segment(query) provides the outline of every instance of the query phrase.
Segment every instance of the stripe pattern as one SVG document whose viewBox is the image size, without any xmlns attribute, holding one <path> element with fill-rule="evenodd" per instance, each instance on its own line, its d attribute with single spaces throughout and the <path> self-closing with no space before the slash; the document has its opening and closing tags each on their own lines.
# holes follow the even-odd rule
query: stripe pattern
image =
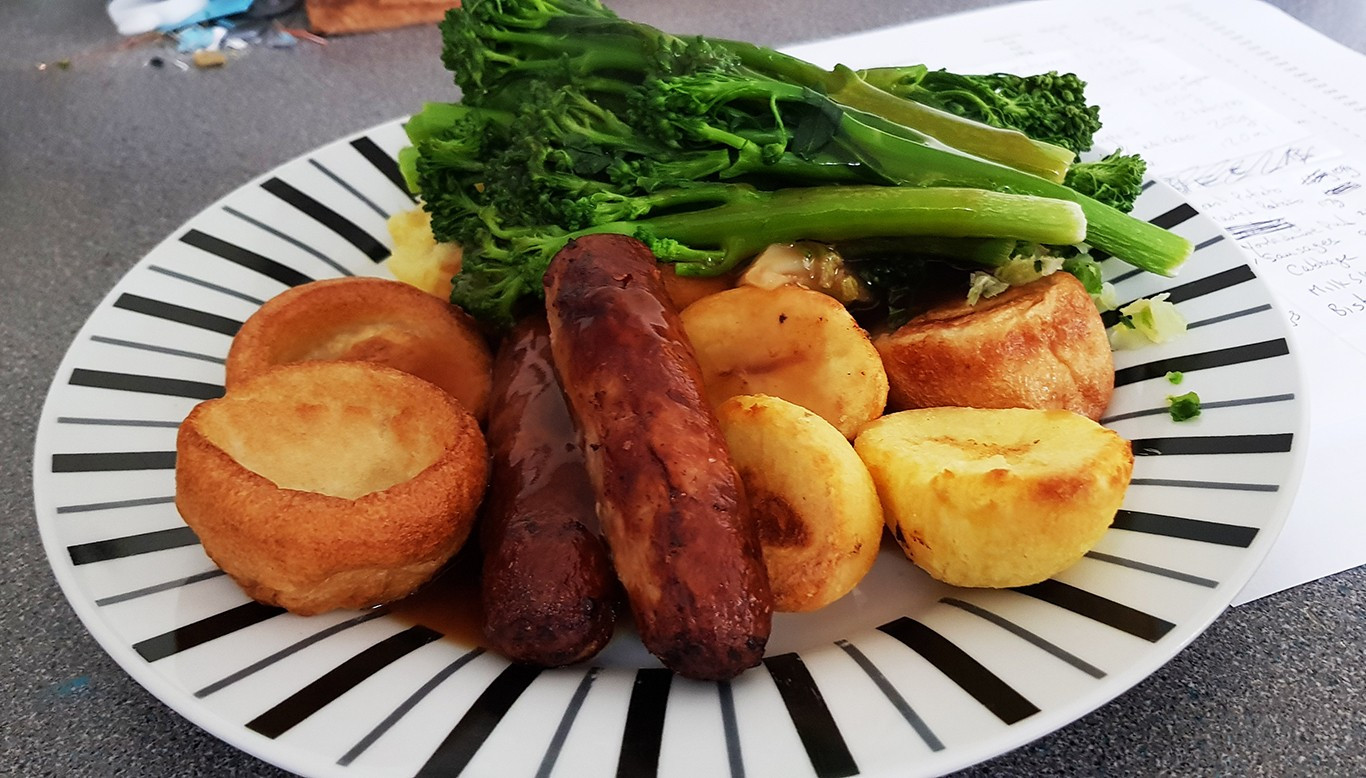
<svg viewBox="0 0 1366 778">
<path fill-rule="evenodd" d="M 860 631 L 822 634 L 820 613 L 802 616 L 815 638 L 777 632 L 764 663 L 733 681 L 701 685 L 652 665 L 534 669 L 508 663 L 434 624 L 407 622 L 384 607 L 309 621 L 249 600 L 205 558 L 196 536 L 173 516 L 174 434 L 180 418 L 196 402 L 222 396 L 222 363 L 232 337 L 252 308 L 288 287 L 335 275 L 368 275 L 390 255 L 378 219 L 414 206 L 393 154 L 403 144 L 396 123 L 331 145 L 234 193 L 150 255 L 109 295 L 64 363 L 39 435 L 39 522 L 69 589 L 85 596 L 101 618 L 118 627 L 104 637 L 124 642 L 167 690 L 188 693 L 200 707 L 183 711 L 211 729 L 222 719 L 220 701 L 246 694 L 260 704 L 248 715 L 234 714 L 256 754 L 268 760 L 302 749 L 317 754 L 318 771 L 379 766 L 401 775 L 472 775 L 492 764 L 520 765 L 514 772 L 539 776 L 677 774 L 695 755 L 733 778 L 807 773 L 829 777 L 962 767 L 952 759 L 1021 723 L 1045 718 L 1060 726 L 1053 688 L 1089 695 L 1135 661 L 1169 654 L 1203 624 L 1202 607 L 1221 607 L 1235 585 L 1233 564 L 1265 550 L 1278 520 L 1273 504 L 1299 447 L 1300 404 L 1289 348 L 1268 297 L 1235 245 L 1166 187 L 1147 183 L 1135 215 L 1191 237 L 1196 257 L 1164 290 L 1179 305 L 1201 305 L 1199 348 L 1172 348 L 1116 370 L 1118 392 L 1107 420 L 1134 442 L 1135 487 L 1113 523 L 1104 545 L 1069 572 L 1032 586 L 997 592 L 958 591 Z M 1166 424 L 1163 397 L 1169 370 L 1184 372 L 1204 398 L 1202 428 Z M 1109 280 L 1129 290 L 1151 278 L 1105 259 Z M 908 563 L 884 558 L 864 585 L 872 596 L 898 597 L 876 572 Z M 873 742 L 861 730 L 904 734 L 896 743 Z M 447 717 L 435 729 L 414 723 L 438 710 Z M 324 734 L 344 720 L 347 733 L 336 743 Z M 1253 408 L 1258 422 L 1223 423 Z M 927 672 L 938 685 L 933 696 L 920 687 Z M 970 728 L 945 712 L 974 717 Z M 115 323 L 137 322 L 137 335 Z M 1065 619 L 1076 632 L 1054 630 Z"/>
</svg>

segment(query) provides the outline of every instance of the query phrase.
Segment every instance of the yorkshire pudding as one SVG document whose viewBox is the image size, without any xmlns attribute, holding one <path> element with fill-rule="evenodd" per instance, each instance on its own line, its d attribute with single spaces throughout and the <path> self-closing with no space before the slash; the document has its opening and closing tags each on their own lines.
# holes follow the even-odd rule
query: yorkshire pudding
<svg viewBox="0 0 1366 778">
<path fill-rule="evenodd" d="M 332 361 L 284 365 L 239 382 L 225 397 L 198 404 L 181 425 L 177 440 L 176 505 L 187 524 L 197 533 L 207 554 L 254 599 L 306 615 L 341 608 L 360 608 L 397 599 L 413 591 L 443 566 L 466 541 L 487 481 L 486 446 L 475 419 L 448 393 L 407 373 L 371 363 Z"/>
<path fill-rule="evenodd" d="M 490 387 L 492 359 L 490 349 L 470 317 L 460 309 L 404 283 L 380 278 L 350 277 L 311 282 L 285 291 L 268 301 L 248 319 L 233 340 L 226 363 L 226 383 L 230 392 L 240 383 L 276 365 L 317 360 L 362 360 L 386 365 L 430 381 L 453 395 L 479 420 L 485 417 Z"/>
<path fill-rule="evenodd" d="M 890 334 L 879 335 L 873 341 L 884 362 L 889 384 L 889 406 L 894 410 L 947 406 L 1064 409 L 1098 421 L 1108 404 L 1114 389 L 1113 359 L 1105 329 L 1094 303 L 1080 281 L 1068 273 L 1058 272 L 1028 284 L 1012 287 L 999 295 L 970 305 L 962 299 L 928 310 Z"/>
</svg>

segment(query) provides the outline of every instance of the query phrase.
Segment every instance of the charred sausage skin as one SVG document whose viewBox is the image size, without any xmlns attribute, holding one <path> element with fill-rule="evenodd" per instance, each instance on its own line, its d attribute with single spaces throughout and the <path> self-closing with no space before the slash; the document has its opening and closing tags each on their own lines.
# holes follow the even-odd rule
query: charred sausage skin
<svg viewBox="0 0 1366 778">
<path fill-rule="evenodd" d="M 535 317 L 522 322 L 504 339 L 494 363 L 487 435 L 492 459 L 490 492 L 481 528 L 483 631 L 487 645 L 515 661 L 551 668 L 587 659 L 599 652 L 612 637 L 618 589 L 606 549 L 596 531 L 594 499 L 574 426 L 553 369 L 548 328 L 544 318 Z"/>
<path fill-rule="evenodd" d="M 702 391 L 700 371 L 674 307 L 668 301 L 654 257 L 641 242 L 621 235 L 592 235 L 570 243 L 552 260 L 545 276 L 554 361 L 580 432 L 598 505 L 598 515 L 644 645 L 667 666 L 685 677 L 725 680 L 760 662 L 771 627 L 772 599 L 754 524 L 749 521 L 739 477 L 730 461 L 714 415 Z"/>
</svg>

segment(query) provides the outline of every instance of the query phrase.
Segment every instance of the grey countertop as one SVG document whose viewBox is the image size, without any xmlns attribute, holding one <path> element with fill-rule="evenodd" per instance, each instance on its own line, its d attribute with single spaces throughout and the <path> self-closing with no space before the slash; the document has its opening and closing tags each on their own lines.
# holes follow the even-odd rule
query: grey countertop
<svg viewBox="0 0 1366 778">
<path fill-rule="evenodd" d="M 35 522 L 31 488 L 32 446 L 43 397 L 61 357 L 87 314 L 144 252 L 207 204 L 272 167 L 325 142 L 413 110 L 423 101 L 451 94 L 452 87 L 437 58 L 439 39 L 432 28 L 413 28 L 281 49 L 254 47 L 219 71 L 149 66 L 160 45 L 124 49 L 96 1 L 0 2 L 0 393 L 0 512 L 0 577 L 7 603 L 0 618 L 0 653 L 11 657 L 0 671 L 0 773 L 20 775 L 283 775 L 281 771 L 246 755 L 185 721 L 141 688 L 88 635 L 61 594 L 45 559 Z M 1056 733 L 966 772 L 972 775 L 1366 775 L 1366 568 L 1359 568 L 1231 610 L 1166 666 L 1114 701 Z M 839 4 L 814 0 L 766 0 L 749 4 L 704 0 L 673 4 L 621 0 L 613 5 L 621 13 L 677 32 L 705 32 L 781 45 L 996 3 L 904 0 Z M 1366 52 L 1366 9 L 1360 3 L 1280 0 L 1275 5 L 1357 50 Z M 67 59 L 70 68 L 36 66 Z"/>
</svg>

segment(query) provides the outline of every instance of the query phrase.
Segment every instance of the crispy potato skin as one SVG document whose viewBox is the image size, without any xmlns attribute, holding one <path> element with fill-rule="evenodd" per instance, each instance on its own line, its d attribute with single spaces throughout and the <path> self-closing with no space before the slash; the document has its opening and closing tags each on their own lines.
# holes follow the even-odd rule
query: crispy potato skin
<svg viewBox="0 0 1366 778">
<path fill-rule="evenodd" d="M 364 362 L 314 362 L 278 367 L 238 384 L 226 397 L 198 404 L 181 425 L 177 439 L 176 506 L 211 558 L 253 598 L 305 616 L 339 608 L 359 608 L 394 600 L 413 591 L 442 567 L 466 541 L 487 481 L 486 446 L 475 419 L 455 400 L 435 386 L 403 372 Z"/>
<path fill-rule="evenodd" d="M 492 464 L 490 491 L 481 520 L 483 631 L 488 645 L 514 661 L 550 667 L 582 661 L 598 653 L 611 638 L 615 621 L 616 582 L 605 545 L 590 526 L 597 526 L 594 497 L 576 432 L 553 368 L 548 327 L 543 317 L 523 320 L 505 338 L 494 361 L 492 396 L 487 434 Z"/>
<path fill-rule="evenodd" d="M 554 361 L 579 428 L 599 508 L 599 517 L 644 645 L 667 666 L 684 676 L 702 679 L 727 679 L 760 662 L 771 627 L 772 598 L 754 525 L 748 516 L 738 475 L 730 460 L 714 415 L 704 397 L 695 356 L 663 288 L 653 256 L 642 243 L 621 235 L 592 235 L 571 243 L 552 260 L 545 277 Z"/>
<path fill-rule="evenodd" d="M 452 394 L 481 421 L 487 412 L 492 354 L 472 319 L 458 308 L 402 282 L 376 278 L 348 277 L 311 282 L 288 290 L 269 300 L 247 320 L 234 338 L 226 363 L 226 383 L 229 391 L 239 383 L 275 365 L 314 360 L 360 360 L 386 365 L 428 380 Z"/>
<path fill-rule="evenodd" d="M 1069 410 L 1098 421 L 1109 403 L 1114 387 L 1114 364 L 1104 326 L 1089 295 L 1079 281 L 1069 273 L 1058 272 L 1032 283 L 1019 286 L 971 306 L 959 299 L 932 309 L 893 332 L 875 337 L 874 343 L 886 368 L 890 386 L 889 407 L 894 410 L 948 406 L 988 408 L 1052 408 Z"/>
<path fill-rule="evenodd" d="M 881 359 L 869 339 L 843 305 L 828 295 L 793 285 L 768 289 L 743 285 L 698 300 L 682 312 L 683 325 L 697 353 L 708 401 L 715 407 L 734 395 L 761 394 L 779 397 L 813 411 L 836 427 L 847 438 L 852 438 L 860 426 L 884 412 L 889 382 Z"/>
<path fill-rule="evenodd" d="M 1078 414 L 1062 410 L 939 408 L 894 412 L 866 426 L 854 443 L 877 485 L 889 528 L 907 555 L 934 578 L 956 586 L 997 588 L 1028 585 L 1045 579 L 1076 563 L 1105 533 L 1122 502 L 1132 473 L 1133 457 L 1129 443 L 1112 431 Z"/>
<path fill-rule="evenodd" d="M 779 398 L 762 395 L 729 397 L 716 411 L 731 455 L 742 479 L 760 540 L 777 610 L 789 612 L 815 611 L 850 592 L 870 570 L 877 556 L 884 524 L 879 497 L 866 467 L 842 434 L 826 421 L 810 411 Z"/>
</svg>

